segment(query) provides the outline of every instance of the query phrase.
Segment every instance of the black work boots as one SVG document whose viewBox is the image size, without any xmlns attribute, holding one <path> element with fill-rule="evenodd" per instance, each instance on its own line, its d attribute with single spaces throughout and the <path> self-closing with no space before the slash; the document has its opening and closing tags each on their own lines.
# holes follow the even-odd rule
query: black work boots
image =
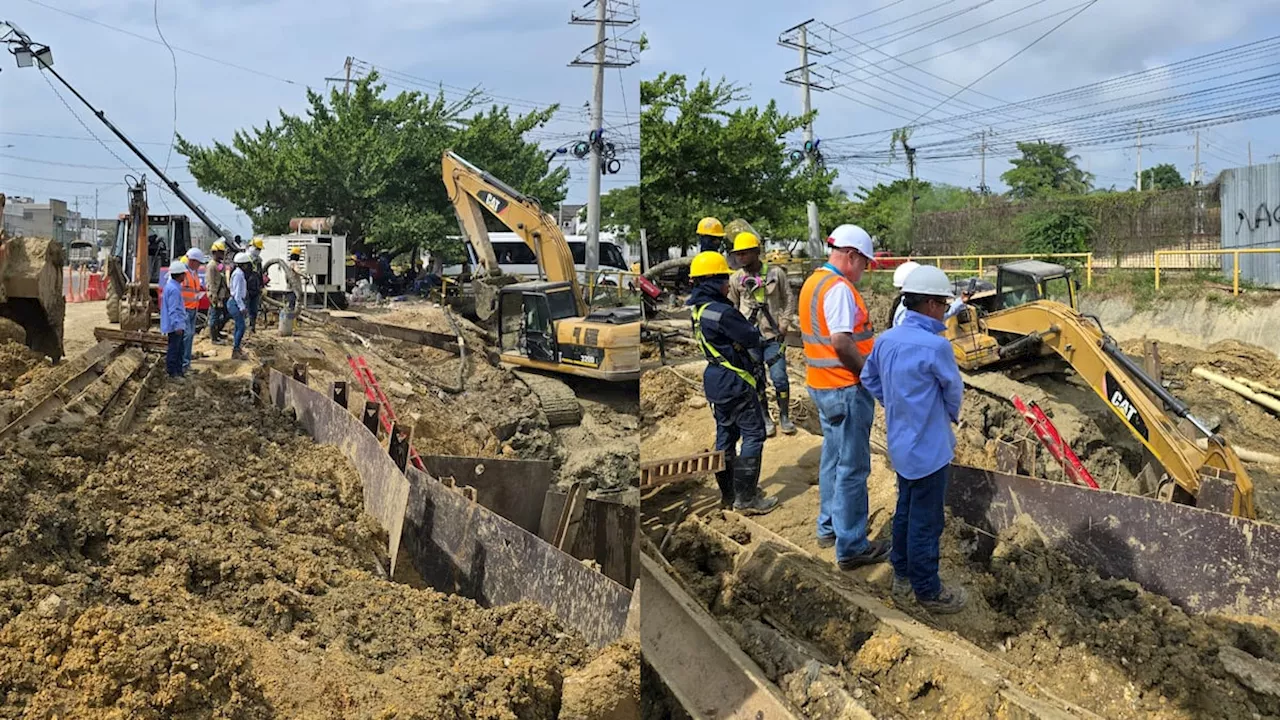
<svg viewBox="0 0 1280 720">
<path fill-rule="evenodd" d="M 734 509 L 738 512 L 748 515 L 762 515 L 775 509 L 778 504 L 778 499 L 774 497 L 764 497 L 758 487 L 758 483 L 761 471 L 761 458 L 756 456 L 751 458 L 737 458 L 734 464 L 733 482 L 735 495 Z"/>
</svg>

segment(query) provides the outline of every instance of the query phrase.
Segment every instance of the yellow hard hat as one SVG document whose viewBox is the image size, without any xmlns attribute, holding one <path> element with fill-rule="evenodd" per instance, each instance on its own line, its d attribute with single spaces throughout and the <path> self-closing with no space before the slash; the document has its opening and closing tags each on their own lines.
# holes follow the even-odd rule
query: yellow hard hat
<svg viewBox="0 0 1280 720">
<path fill-rule="evenodd" d="M 261 250 L 264 246 L 263 240 L 260 238 L 254 238 L 252 241 L 252 245 Z"/>
<path fill-rule="evenodd" d="M 722 275 L 729 275 L 731 271 L 724 256 L 717 252 L 711 251 L 706 251 L 695 256 L 691 263 L 690 270 L 690 277 L 695 278 Z"/>
<path fill-rule="evenodd" d="M 705 217 L 698 223 L 697 234 L 718 237 L 724 237 L 725 233 L 722 223 L 716 218 L 712 217 Z"/>
<path fill-rule="evenodd" d="M 740 232 L 734 237 L 733 252 L 760 248 L 760 240 L 754 233 L 746 232 Z"/>
<path fill-rule="evenodd" d="M 183 264 L 188 264 L 189 261 L 187 256 L 183 255 L 176 260 L 176 262 Z"/>
<path fill-rule="evenodd" d="M 226 251 L 226 243 L 222 240 L 217 240 L 211 247 L 211 251 Z"/>
</svg>

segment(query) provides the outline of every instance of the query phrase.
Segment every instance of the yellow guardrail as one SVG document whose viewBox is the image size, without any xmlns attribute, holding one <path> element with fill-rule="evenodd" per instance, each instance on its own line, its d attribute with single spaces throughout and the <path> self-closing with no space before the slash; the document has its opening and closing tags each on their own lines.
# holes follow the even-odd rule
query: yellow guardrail
<svg viewBox="0 0 1280 720">
<path fill-rule="evenodd" d="M 971 273 L 981 276 L 990 260 L 1047 259 L 1075 259 L 1084 261 L 1085 269 L 1085 286 L 1091 288 L 1093 272 L 1093 252 L 1082 253 L 1038 253 L 947 255 L 885 256 L 875 258 L 877 264 L 895 263 L 900 264 L 907 261 L 912 261 L 923 264 L 934 264 L 949 274 L 966 274 Z M 943 267 L 943 261 L 976 262 L 976 268 L 956 268 L 950 269 Z M 794 265 L 806 265 L 811 261 L 802 259 L 776 264 L 786 267 Z M 893 273 L 895 268 L 867 269 L 872 273 Z"/>
<path fill-rule="evenodd" d="M 642 273 L 610 269 L 602 269 L 594 273 L 582 270 L 577 271 L 580 278 L 587 289 L 587 298 L 596 298 L 596 287 L 613 287 L 619 300 L 623 297 L 624 292 L 634 291 L 639 287 L 634 279 L 639 277 Z M 602 275 L 604 279 L 601 283 L 597 281 Z"/>
<path fill-rule="evenodd" d="M 1240 263 L 1240 254 L 1280 254 L 1280 248 L 1247 248 L 1243 249 L 1182 250 L 1158 250 L 1154 252 L 1155 259 L 1154 282 L 1155 289 L 1159 290 L 1161 282 L 1161 258 L 1166 256 L 1231 255 L 1233 259 L 1232 281 L 1233 287 L 1233 295 L 1239 295 Z"/>
</svg>

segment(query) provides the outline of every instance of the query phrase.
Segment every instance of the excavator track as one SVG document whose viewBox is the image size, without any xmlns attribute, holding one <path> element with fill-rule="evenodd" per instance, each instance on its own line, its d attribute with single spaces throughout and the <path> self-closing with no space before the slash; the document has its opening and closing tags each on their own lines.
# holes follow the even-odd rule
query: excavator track
<svg viewBox="0 0 1280 720">
<path fill-rule="evenodd" d="M 517 375 L 537 397 L 551 427 L 576 425 L 581 422 L 583 415 L 582 408 L 573 390 L 566 384 L 556 379 L 538 373 L 525 371 L 515 371 Z"/>
</svg>

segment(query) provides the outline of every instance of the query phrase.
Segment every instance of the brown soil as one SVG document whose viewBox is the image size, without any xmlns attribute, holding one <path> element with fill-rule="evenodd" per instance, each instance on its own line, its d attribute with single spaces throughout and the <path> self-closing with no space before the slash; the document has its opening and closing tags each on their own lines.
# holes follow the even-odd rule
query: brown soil
<svg viewBox="0 0 1280 720">
<path fill-rule="evenodd" d="M 1254 690 L 1224 666 L 1220 654 L 1243 650 L 1249 663 L 1280 659 L 1280 634 L 1269 628 L 1219 617 L 1189 616 L 1164 599 L 1128 582 L 1103 580 L 1044 547 L 1026 522 L 1001 536 L 990 554 L 979 552 L 976 537 L 950 522 L 944 538 L 943 577 L 962 582 L 972 589 L 971 606 L 956 616 L 932 617 L 910 602 L 903 609 L 921 622 L 974 643 L 992 655 L 991 664 L 1012 664 L 1005 676 L 1014 684 L 1041 689 L 1108 718 L 1250 718 L 1280 714 L 1280 697 Z M 929 670 L 928 659 L 913 650 L 895 633 L 875 630 L 847 606 L 831 604 L 832 596 L 820 587 L 774 587 L 758 583 L 794 582 L 794 576 L 775 564 L 764 575 L 746 576 L 733 562 L 738 544 L 751 540 L 745 529 L 711 516 L 712 538 L 697 521 L 686 521 L 673 536 L 667 551 L 675 567 L 703 604 L 737 628 L 753 620 L 779 626 L 815 648 L 811 654 L 825 664 L 844 663 L 843 688 L 879 715 L 937 716 L 938 703 L 965 691 L 944 674 Z M 850 585 L 890 603 L 886 577 Z M 855 577 L 828 567 L 832 583 L 847 583 Z M 777 664 L 767 653 L 757 661 L 767 669 Z M 856 576 L 860 582 L 885 572 L 861 571 Z M 958 715 L 953 707 L 946 717 L 986 717 L 985 713 Z M 761 649 L 745 642 L 743 648 L 754 655 Z M 776 513 L 760 519 L 773 528 Z M 812 711 L 810 717 L 836 717 Z"/>
<path fill-rule="evenodd" d="M 627 639 L 606 647 L 597 657 L 580 670 L 568 676 L 564 681 L 563 702 L 559 716 L 560 720 L 640 720 L 639 699 L 641 686 L 638 643 L 633 639 Z"/>
<path fill-rule="evenodd" d="M 565 678 L 585 666 L 593 653 L 541 607 L 522 605 L 487 610 L 466 599 L 389 582 L 379 577 L 385 546 L 375 522 L 363 514 L 359 479 L 336 449 L 314 445 L 284 415 L 250 405 L 242 382 L 221 381 L 201 372 L 183 384 L 167 384 L 150 400 L 129 434 L 120 437 L 92 417 L 85 424 L 41 426 L 30 437 L 7 442 L 0 474 L 0 717 L 407 717 L 556 718 Z"/>
</svg>

